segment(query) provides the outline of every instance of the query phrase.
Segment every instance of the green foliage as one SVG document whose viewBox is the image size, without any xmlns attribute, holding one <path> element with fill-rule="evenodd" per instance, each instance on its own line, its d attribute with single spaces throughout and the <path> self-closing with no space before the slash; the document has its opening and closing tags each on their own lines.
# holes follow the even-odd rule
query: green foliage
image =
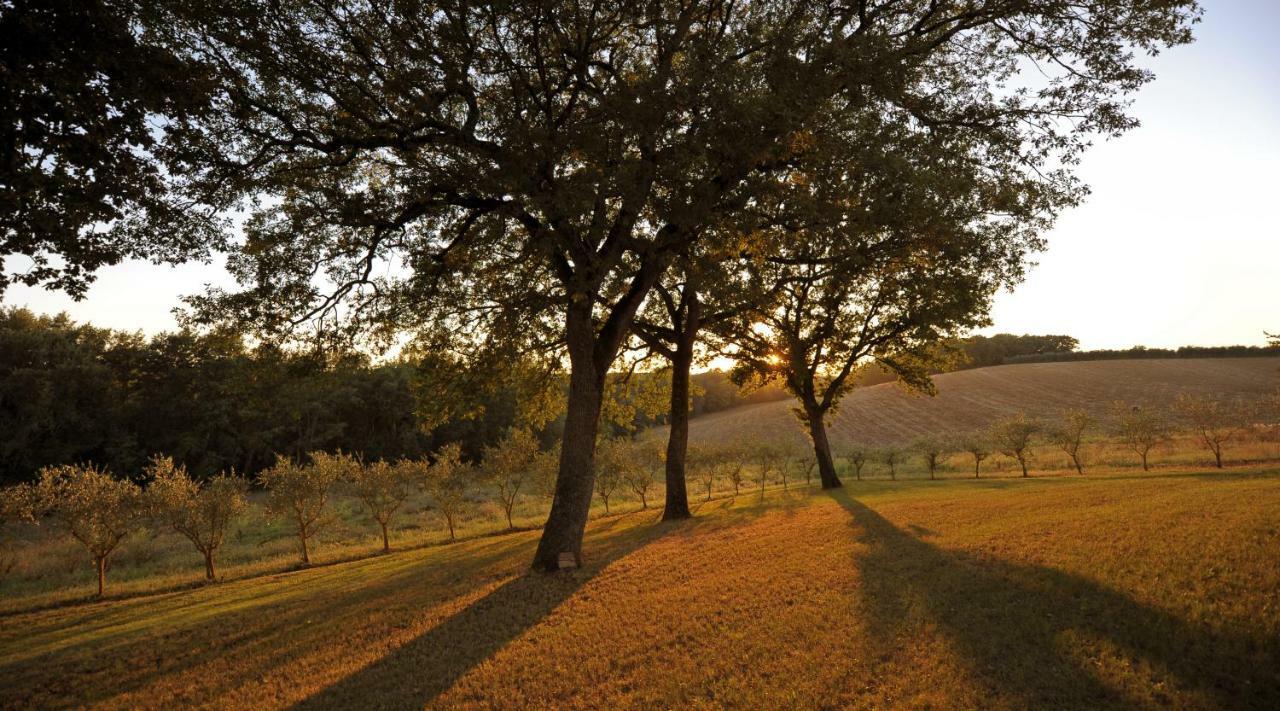
<svg viewBox="0 0 1280 711">
<path fill-rule="evenodd" d="M 106 470 L 90 465 L 64 465 L 42 469 L 35 490 L 39 508 L 53 518 L 68 534 L 86 548 L 94 562 L 98 576 L 98 595 L 104 593 L 109 558 L 123 540 L 140 528 L 145 514 L 141 489 L 134 483 L 114 477 Z"/>
<path fill-rule="evenodd" d="M 186 153 L 177 145 L 164 145 L 164 123 L 205 114 L 210 100 L 202 62 L 182 57 L 137 32 L 141 24 L 160 21 L 160 4 L 127 0 L 17 0 L 0 5 L 0 64 L 5 68 L 0 90 L 4 160 L 0 162 L 0 270 L 0 294 L 11 282 L 60 289 L 82 299 L 98 268 L 129 258 L 147 257 L 171 261 L 204 256 L 223 243 L 220 221 L 210 219 L 209 210 L 194 207 L 168 191 L 166 167 L 182 162 Z M 163 236 L 146 224 L 164 224 Z"/>
</svg>

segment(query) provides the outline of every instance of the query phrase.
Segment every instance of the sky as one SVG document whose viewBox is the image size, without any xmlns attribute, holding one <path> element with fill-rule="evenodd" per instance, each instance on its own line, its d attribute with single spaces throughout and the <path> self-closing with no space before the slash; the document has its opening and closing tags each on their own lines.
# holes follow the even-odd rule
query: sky
<svg viewBox="0 0 1280 711">
<path fill-rule="evenodd" d="M 1197 345 L 1264 344 L 1263 330 L 1280 331 L 1280 167 L 1280 45 L 1271 34 L 1280 23 L 1280 0 L 1207 0 L 1195 44 L 1175 48 L 1145 62 L 1157 75 L 1137 96 L 1131 111 L 1143 124 L 1123 137 L 1094 145 L 1077 171 L 1093 191 L 1082 206 L 1063 214 L 1047 236 L 1048 246 L 1021 286 L 997 296 L 988 333 L 1054 333 L 1075 336 L 1083 349 Z M 181 295 L 199 292 L 206 283 L 228 285 L 231 281 L 218 264 L 171 267 L 131 262 L 102 270 L 86 299 L 77 303 L 64 295 L 23 287 L 11 287 L 2 301 L 44 313 L 68 312 L 74 319 L 105 327 L 154 333 L 176 327 L 172 312 Z"/>
</svg>

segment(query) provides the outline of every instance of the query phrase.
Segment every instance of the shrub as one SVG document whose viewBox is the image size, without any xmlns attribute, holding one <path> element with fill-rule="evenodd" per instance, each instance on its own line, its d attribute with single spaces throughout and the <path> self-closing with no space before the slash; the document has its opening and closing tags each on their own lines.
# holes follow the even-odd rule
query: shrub
<svg viewBox="0 0 1280 711">
<path fill-rule="evenodd" d="M 266 508 L 269 515 L 287 518 L 294 526 L 300 545 L 302 564 L 310 564 L 310 542 L 322 525 L 333 486 L 339 481 L 350 478 L 350 472 L 360 466 L 359 462 L 344 454 L 331 455 L 321 452 L 313 452 L 310 456 L 313 464 L 306 466 L 296 463 L 288 457 L 278 456 L 273 466 L 260 473 L 257 481 L 267 492 Z"/>
<path fill-rule="evenodd" d="M 410 460 L 402 460 L 392 463 L 380 460 L 364 466 L 357 465 L 346 468 L 347 481 L 353 492 L 360 500 L 380 527 L 384 552 L 390 551 L 388 527 L 392 519 L 410 495 L 412 485 L 419 477 L 420 463 Z"/>
<path fill-rule="evenodd" d="M 185 536 L 204 558 L 206 579 L 213 582 L 216 576 L 215 564 L 217 553 L 223 542 L 230 523 L 247 508 L 246 496 L 248 485 L 243 478 L 221 473 L 200 485 L 192 479 L 184 467 L 176 465 L 170 457 L 155 457 L 146 469 L 151 481 L 145 493 L 149 510 L 159 523 Z"/>
<path fill-rule="evenodd" d="M 116 478 L 104 469 L 89 465 L 62 465 L 41 469 L 36 489 L 39 507 L 45 511 L 90 553 L 96 569 L 99 596 L 104 594 L 109 558 L 126 537 L 140 528 L 143 518 L 143 511 L 140 488 L 131 482 Z"/>
</svg>

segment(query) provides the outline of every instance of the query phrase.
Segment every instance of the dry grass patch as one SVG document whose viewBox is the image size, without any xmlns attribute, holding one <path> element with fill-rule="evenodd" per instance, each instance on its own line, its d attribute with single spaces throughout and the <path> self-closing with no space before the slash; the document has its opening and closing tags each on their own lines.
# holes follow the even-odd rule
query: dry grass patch
<svg viewBox="0 0 1280 711">
<path fill-rule="evenodd" d="M 536 536 L 530 533 L 476 540 L 185 592 L 0 618 L 0 671 L 6 678 L 5 705 L 161 708 L 177 704 L 243 708 L 380 706 L 393 708 L 958 706 L 991 708 L 1111 706 L 1275 708 L 1280 693 L 1280 471 L 1259 469 L 1209 475 L 853 484 L 834 496 L 814 492 L 711 501 L 689 523 L 657 524 L 652 513 L 614 517 L 593 522 L 588 541 L 589 567 L 564 576 L 525 575 Z"/>
</svg>

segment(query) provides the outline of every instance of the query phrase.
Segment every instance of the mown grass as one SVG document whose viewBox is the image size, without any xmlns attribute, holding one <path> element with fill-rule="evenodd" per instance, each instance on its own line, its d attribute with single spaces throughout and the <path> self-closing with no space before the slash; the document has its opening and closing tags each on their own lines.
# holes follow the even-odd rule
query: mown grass
<svg viewBox="0 0 1280 711">
<path fill-rule="evenodd" d="M 590 526 L 585 569 L 555 576 L 526 574 L 536 532 L 489 537 L 177 592 L 0 617 L 0 666 L 5 706 L 339 708 L 753 707 L 1132 707 L 1277 708 L 1280 691 L 1280 469 L 1272 466 L 1228 470 L 1053 478 L 852 483 L 834 495 L 811 489 L 713 500 L 690 522 L 658 524 L 655 512 L 600 518 Z"/>
</svg>

